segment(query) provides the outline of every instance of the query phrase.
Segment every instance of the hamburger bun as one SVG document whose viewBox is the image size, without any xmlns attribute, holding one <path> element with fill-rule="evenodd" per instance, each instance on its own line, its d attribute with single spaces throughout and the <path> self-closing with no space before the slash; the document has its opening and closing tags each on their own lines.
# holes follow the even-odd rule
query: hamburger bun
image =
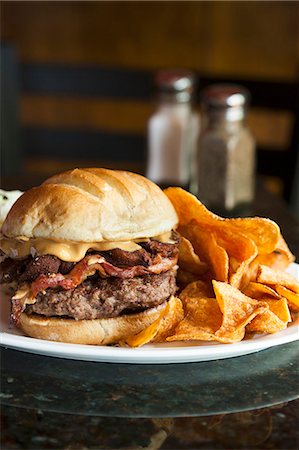
<svg viewBox="0 0 299 450">
<path fill-rule="evenodd" d="M 21 313 L 19 326 L 26 335 L 35 338 L 61 342 L 78 344 L 99 345 L 104 345 L 117 343 L 131 335 L 137 334 L 155 321 L 166 306 L 167 302 L 157 307 L 149 309 L 139 313 L 124 315 L 113 318 L 89 320 L 78 320 L 63 318 L 46 317 L 39 315 L 29 315 L 25 313 Z"/>
<path fill-rule="evenodd" d="M 29 239 L 34 238 L 45 238 L 56 240 L 83 242 L 121 241 L 133 240 L 139 238 L 157 236 L 174 228 L 178 221 L 174 207 L 160 188 L 144 177 L 130 172 L 93 168 L 88 169 L 77 169 L 59 174 L 48 179 L 43 184 L 24 193 L 14 204 L 2 226 L 2 234 L 9 238 L 16 238 L 21 236 Z"/>
</svg>

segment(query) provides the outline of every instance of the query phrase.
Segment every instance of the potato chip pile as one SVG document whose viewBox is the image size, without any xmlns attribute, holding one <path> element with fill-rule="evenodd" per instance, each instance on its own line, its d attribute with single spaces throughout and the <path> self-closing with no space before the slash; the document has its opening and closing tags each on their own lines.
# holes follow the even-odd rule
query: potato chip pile
<svg viewBox="0 0 299 450">
<path fill-rule="evenodd" d="M 299 310 L 299 282 L 285 271 L 294 258 L 280 232 L 278 225 L 269 219 L 261 218 L 242 218 L 224 219 L 207 210 L 197 198 L 180 188 L 169 188 L 164 191 L 173 204 L 179 217 L 178 231 L 181 236 L 179 258 L 178 283 L 180 290 L 177 297 L 172 297 L 155 322 L 137 335 L 129 337 L 125 342 L 133 348 L 150 342 L 183 341 L 197 340 L 204 341 L 217 341 L 223 343 L 236 343 L 252 333 L 274 333 L 286 328 Z"/>
</svg>

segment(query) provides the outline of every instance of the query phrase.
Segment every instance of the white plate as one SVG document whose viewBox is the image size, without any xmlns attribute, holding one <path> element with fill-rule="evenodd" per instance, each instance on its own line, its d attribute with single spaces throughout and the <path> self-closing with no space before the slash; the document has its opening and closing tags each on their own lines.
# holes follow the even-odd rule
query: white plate
<svg viewBox="0 0 299 450">
<path fill-rule="evenodd" d="M 95 346 L 61 343 L 36 339 L 24 336 L 16 327 L 9 328 L 9 302 L 8 298 L 3 298 L 1 302 L 0 317 L 0 344 L 7 347 L 32 353 L 71 359 L 120 363 L 131 363 L 154 364 L 177 363 L 207 361 L 212 360 L 234 357 L 248 354 L 279 345 L 294 341 L 299 338 L 299 319 L 289 325 L 287 329 L 277 333 L 269 335 L 257 335 L 249 340 L 245 340 L 235 344 L 226 344 L 203 342 L 189 342 L 187 343 L 179 342 L 148 345 L 137 349 L 103 346 Z M 287 270 L 299 280 L 299 265 L 294 263 Z"/>
</svg>

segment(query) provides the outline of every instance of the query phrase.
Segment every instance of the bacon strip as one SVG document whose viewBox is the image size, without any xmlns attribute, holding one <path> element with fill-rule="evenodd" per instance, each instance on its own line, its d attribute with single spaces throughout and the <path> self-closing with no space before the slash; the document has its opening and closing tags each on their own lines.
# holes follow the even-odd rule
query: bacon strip
<svg viewBox="0 0 299 450">
<path fill-rule="evenodd" d="M 33 304 L 37 301 L 36 300 L 31 294 L 29 285 L 25 282 L 21 287 L 15 294 L 12 298 L 11 319 L 14 322 L 18 322 L 20 317 L 20 316 L 25 309 L 27 304 Z"/>
<path fill-rule="evenodd" d="M 159 258 L 156 264 L 148 267 L 142 266 L 137 266 L 121 268 L 115 266 L 108 262 L 102 257 L 93 255 L 89 255 L 82 260 L 66 275 L 59 274 L 41 275 L 31 284 L 31 292 L 34 297 L 40 292 L 50 287 L 55 287 L 59 286 L 66 290 L 75 288 L 80 284 L 88 277 L 94 275 L 97 271 L 102 278 L 110 276 L 122 278 L 131 278 L 148 274 L 158 274 L 171 269 L 177 263 L 177 258 Z"/>
<path fill-rule="evenodd" d="M 59 273 L 52 273 L 54 274 L 47 275 L 43 274 L 38 277 L 34 282 L 32 282 L 30 291 L 34 297 L 36 296 L 38 292 L 45 290 L 50 287 L 53 287 L 60 286 L 65 289 L 71 289 L 76 286 L 75 285 L 73 280 L 67 278 L 63 275 Z"/>
</svg>

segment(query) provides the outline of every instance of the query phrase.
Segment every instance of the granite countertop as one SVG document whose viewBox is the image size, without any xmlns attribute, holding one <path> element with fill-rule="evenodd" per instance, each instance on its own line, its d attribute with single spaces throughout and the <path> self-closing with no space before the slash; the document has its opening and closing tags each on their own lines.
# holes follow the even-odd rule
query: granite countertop
<svg viewBox="0 0 299 450">
<path fill-rule="evenodd" d="M 299 401 L 295 400 L 298 396 L 298 343 L 290 343 L 250 355 L 223 360 L 197 363 L 158 365 L 138 365 L 99 363 L 67 360 L 30 354 L 9 349 L 2 349 L 1 393 L 3 429 L 2 438 L 2 449 L 137 449 L 223 449 L 232 448 L 295 449 L 298 436 L 297 426 Z"/>
</svg>

